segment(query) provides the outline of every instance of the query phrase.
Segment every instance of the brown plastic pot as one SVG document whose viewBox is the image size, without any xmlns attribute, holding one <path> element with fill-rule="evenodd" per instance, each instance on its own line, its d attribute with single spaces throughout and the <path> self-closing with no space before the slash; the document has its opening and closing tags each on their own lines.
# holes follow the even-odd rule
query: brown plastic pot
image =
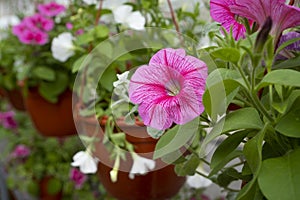
<svg viewBox="0 0 300 200">
<path fill-rule="evenodd" d="M 38 199 L 43 200 L 61 200 L 63 195 L 61 191 L 55 194 L 49 194 L 48 190 L 48 186 L 49 180 L 52 178 L 50 177 L 47 177 L 43 178 L 40 182 L 40 191 L 39 196 L 40 198 Z"/>
<path fill-rule="evenodd" d="M 62 137 L 76 134 L 76 128 L 74 124 L 72 110 L 72 92 L 69 90 L 67 90 L 59 96 L 59 99 L 57 103 L 51 103 L 44 99 L 38 92 L 37 88 L 33 88 L 28 90 L 28 94 L 25 100 L 27 110 L 30 116 L 32 121 L 36 128 L 40 133 L 41 135 L 53 137 Z"/>
<path fill-rule="evenodd" d="M 164 200 L 173 196 L 176 195 L 185 182 L 186 178 L 177 176 L 174 170 L 174 165 L 167 165 L 160 160 L 156 160 L 156 168 L 145 175 L 136 175 L 134 179 L 129 179 L 129 172 L 133 163 L 131 156 L 127 155 L 126 157 L 126 161 L 122 160 L 119 169 L 117 182 L 112 182 L 110 178 L 110 172 L 112 169 L 113 163 L 109 158 L 110 154 L 104 146 L 102 142 L 103 138 L 106 119 L 102 120 L 98 122 L 95 118 L 80 118 L 82 131 L 89 135 L 93 135 L 98 131 L 100 139 L 99 143 L 96 144 L 96 150 L 95 155 L 100 161 L 98 165 L 98 175 L 101 182 L 109 194 L 117 199 L 122 200 Z M 117 124 L 120 129 L 125 132 L 127 141 L 134 145 L 135 152 L 144 157 L 152 158 L 157 140 L 149 137 L 146 131 L 146 127 L 142 123 L 137 121 L 135 126 L 126 125 L 123 120 L 117 120 Z M 101 128 L 100 128 L 99 124 L 100 122 Z"/>
<path fill-rule="evenodd" d="M 21 90 L 22 89 L 14 89 L 12 90 L 6 90 L 6 95 L 11 105 L 16 109 L 20 111 L 25 111 L 26 109 L 23 96 Z"/>
</svg>

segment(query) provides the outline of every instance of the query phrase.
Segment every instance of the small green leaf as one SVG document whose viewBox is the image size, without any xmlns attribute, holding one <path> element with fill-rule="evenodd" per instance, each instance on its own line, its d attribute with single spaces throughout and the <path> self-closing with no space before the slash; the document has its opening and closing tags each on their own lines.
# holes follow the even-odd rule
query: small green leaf
<svg viewBox="0 0 300 200">
<path fill-rule="evenodd" d="M 200 163 L 200 160 L 198 156 L 194 154 L 192 154 L 186 157 L 188 159 L 185 162 L 178 164 L 175 166 L 175 171 L 177 175 L 182 176 L 190 175 L 194 175 L 196 170 Z"/>
<path fill-rule="evenodd" d="M 62 184 L 60 180 L 59 182 L 59 180 L 55 178 L 51 178 L 48 182 L 47 188 L 47 192 L 51 195 L 54 195 L 58 193 L 62 190 Z"/>
<path fill-rule="evenodd" d="M 296 87 L 300 87 L 300 72 L 296 71 L 297 70 L 285 69 L 281 69 L 279 70 L 271 71 L 271 72 L 267 74 L 256 88 L 257 91 L 262 88 L 269 85 L 276 84 L 287 86 Z"/>
<path fill-rule="evenodd" d="M 233 63 L 237 63 L 239 61 L 240 57 L 240 51 L 234 48 L 231 48 L 228 47 L 224 48 L 218 49 L 212 52 L 211 55 L 217 58 L 219 58 L 225 61 L 231 62 Z"/>
<path fill-rule="evenodd" d="M 276 130 L 282 134 L 289 137 L 300 138 L 300 98 L 298 98 L 294 103 L 292 108 L 290 112 L 289 112 L 280 119 L 275 128 L 275 130 Z"/>
<path fill-rule="evenodd" d="M 178 126 L 180 125 L 178 125 L 173 128 L 169 130 L 161 137 L 156 145 L 155 151 L 154 154 L 154 159 L 156 159 L 166 155 L 175 151 L 179 149 L 183 146 L 187 144 L 195 135 L 199 130 L 199 118 L 197 118 L 192 121 L 184 125 Z"/>
<path fill-rule="evenodd" d="M 238 132 L 231 135 L 222 142 L 215 151 L 212 157 L 210 166 L 212 169 L 218 165 L 226 156 L 236 149 L 243 139 L 247 136 L 248 132 L 246 131 L 241 131 L 243 132 Z"/>
<path fill-rule="evenodd" d="M 36 68 L 34 68 L 32 73 L 37 77 L 43 80 L 50 81 L 54 81 L 55 79 L 55 71 L 52 69 L 48 67 L 40 66 Z"/>
<path fill-rule="evenodd" d="M 104 38 L 108 36 L 109 32 L 109 30 L 107 26 L 101 25 L 97 25 L 99 26 L 95 27 L 95 29 L 94 29 L 96 37 L 100 38 Z"/>
<path fill-rule="evenodd" d="M 85 60 L 88 56 L 89 55 L 84 55 L 82 56 L 74 62 L 72 72 L 74 73 L 79 71 L 79 69 L 80 71 L 82 67 L 84 67 L 84 65 L 83 65 Z M 87 62 L 87 61 L 85 62 L 86 64 Z"/>
<path fill-rule="evenodd" d="M 265 195 L 267 199 L 278 200 L 298 200 L 300 196 L 300 189 L 299 191 L 300 183 L 300 161 L 299 163 L 300 157 L 300 150 L 299 148 L 295 150 L 288 153 L 284 156 L 275 158 L 271 158 L 263 161 L 261 170 L 258 177 L 258 182 L 263 194 Z"/>
</svg>

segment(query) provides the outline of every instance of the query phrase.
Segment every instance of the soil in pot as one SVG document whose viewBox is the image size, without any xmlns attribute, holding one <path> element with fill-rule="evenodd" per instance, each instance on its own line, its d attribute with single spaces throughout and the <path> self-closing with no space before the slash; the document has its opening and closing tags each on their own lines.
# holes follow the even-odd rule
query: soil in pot
<svg viewBox="0 0 300 200">
<path fill-rule="evenodd" d="M 145 175 L 136 175 L 134 179 L 129 179 L 129 172 L 133 163 L 131 156 L 127 156 L 126 161 L 122 160 L 119 172 L 118 173 L 118 178 L 117 182 L 112 182 L 110 178 L 110 172 L 112 169 L 113 163 L 109 158 L 109 153 L 102 143 L 102 141 L 96 144 L 96 152 L 95 154 L 100 160 L 98 167 L 98 174 L 101 182 L 110 195 L 120 200 L 164 200 L 173 196 L 176 195 L 185 182 L 185 177 L 178 177 L 174 171 L 174 166 L 165 164 L 160 159 L 156 160 L 156 168 Z M 146 128 L 142 123 L 138 123 L 134 126 L 126 125 L 123 120 L 118 120 L 117 123 L 120 129 L 126 133 L 126 138 L 130 143 L 134 145 L 135 151 L 138 154 L 143 157 L 152 158 L 157 141 L 147 135 Z M 95 123 L 99 123 L 93 118 L 88 119 L 83 119 L 84 123 L 85 132 L 92 135 L 98 130 L 102 136 L 101 140 L 103 139 L 103 131 L 105 122 L 101 120 L 102 129 Z"/>
<path fill-rule="evenodd" d="M 45 136 L 60 137 L 72 135 L 76 134 L 76 128 L 74 124 L 73 116 L 72 111 L 72 93 L 70 90 L 66 90 L 63 94 L 60 95 L 57 103 L 53 103 L 49 102 L 42 97 L 38 92 L 37 87 L 32 89 L 28 90 L 28 95 L 25 99 L 26 107 L 32 121 L 36 128 L 41 134 Z"/>
</svg>

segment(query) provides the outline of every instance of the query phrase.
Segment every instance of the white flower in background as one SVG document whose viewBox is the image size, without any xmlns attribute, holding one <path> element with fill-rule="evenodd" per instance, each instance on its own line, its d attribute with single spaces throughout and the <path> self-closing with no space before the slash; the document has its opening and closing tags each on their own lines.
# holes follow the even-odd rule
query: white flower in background
<svg viewBox="0 0 300 200">
<path fill-rule="evenodd" d="M 58 60 L 62 62 L 64 62 L 69 58 L 75 54 L 74 49 L 73 40 L 74 38 L 71 33 L 65 32 L 63 33 L 62 33 L 57 37 L 56 37 L 53 39 L 51 49 L 53 57 Z"/>
<path fill-rule="evenodd" d="M 193 12 L 194 9 L 197 3 L 201 4 L 200 5 L 200 8 L 204 6 L 203 0 L 191 0 L 187 1 L 179 0 L 171 0 L 171 2 L 173 10 L 176 10 L 182 8 L 183 11 L 192 12 Z M 167 0 L 159 0 L 159 5 L 160 9 L 164 12 L 170 12 L 169 5 Z"/>
<path fill-rule="evenodd" d="M 132 12 L 132 7 L 128 5 L 122 5 L 113 10 L 113 14 L 114 18 L 117 23 L 120 23 L 126 27 L 128 27 L 135 30 L 144 30 L 144 28 L 146 21 L 145 19 L 139 11 L 136 11 Z"/>
<path fill-rule="evenodd" d="M 100 3 L 99 2 L 99 0 L 83 0 L 83 2 L 89 5 L 92 5 Z"/>
<path fill-rule="evenodd" d="M 112 10 L 122 5 L 127 2 L 129 1 L 127 0 L 104 0 L 103 4 L 103 8 L 109 9 Z"/>
<path fill-rule="evenodd" d="M 65 6 L 65 7 L 69 7 L 70 1 L 71 0 L 56 0 L 55 2 L 59 4 L 61 4 Z"/>
<path fill-rule="evenodd" d="M 114 93 L 118 96 L 119 99 L 115 102 L 112 104 L 112 108 L 113 107 L 118 104 L 124 102 L 130 102 L 130 100 L 128 94 L 129 82 L 130 84 L 129 78 L 128 80 L 129 71 L 127 71 L 121 74 L 117 74 L 118 81 L 113 82 L 114 89 Z"/>
<path fill-rule="evenodd" d="M 187 179 L 187 183 L 190 187 L 198 189 L 201 188 L 205 188 L 211 185 L 212 183 L 212 181 L 196 173 L 196 174 L 192 176 L 188 176 Z M 203 168 L 199 166 L 197 169 L 197 171 L 198 171 L 204 174 L 204 175 L 208 175 L 208 174 Z"/>
<path fill-rule="evenodd" d="M 12 15 L 10 15 L 6 16 L 0 17 L 0 29 L 6 30 L 7 29 L 11 26 L 12 26 L 16 25 L 20 23 L 20 19 L 16 16 Z"/>
<path fill-rule="evenodd" d="M 155 162 L 154 160 L 142 157 L 137 154 L 133 152 L 132 153 L 133 161 L 133 165 L 130 171 L 129 176 L 130 179 L 134 179 L 135 175 L 143 175 L 149 172 L 155 168 Z"/>
<path fill-rule="evenodd" d="M 75 160 L 70 164 L 74 167 L 79 167 L 80 171 L 85 174 L 96 173 L 97 169 L 98 159 L 93 158 L 88 152 L 89 151 L 81 151 L 79 152 L 78 152 L 73 156 L 73 160 Z"/>
</svg>

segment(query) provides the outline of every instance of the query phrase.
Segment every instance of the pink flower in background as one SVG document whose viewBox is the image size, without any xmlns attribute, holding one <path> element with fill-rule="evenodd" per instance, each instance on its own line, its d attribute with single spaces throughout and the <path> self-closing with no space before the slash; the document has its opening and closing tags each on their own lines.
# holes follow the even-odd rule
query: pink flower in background
<svg viewBox="0 0 300 200">
<path fill-rule="evenodd" d="M 29 30 L 28 29 L 27 25 L 23 22 L 20 23 L 12 27 L 12 31 L 14 35 L 19 36 L 21 36 L 24 32 L 25 30 Z"/>
<path fill-rule="evenodd" d="M 173 123 L 180 124 L 184 124 L 192 120 L 198 116 L 203 112 L 204 108 L 202 104 L 202 98 L 205 88 L 205 84 L 207 76 L 207 66 L 203 61 L 191 56 L 186 56 L 184 49 L 162 49 L 152 57 L 148 65 L 140 66 L 133 75 L 130 82 L 129 89 L 129 96 L 131 101 L 136 104 L 139 104 L 139 113 L 144 122 L 144 124 L 156 129 L 161 130 L 169 128 Z"/>
<path fill-rule="evenodd" d="M 26 24 L 29 29 L 38 29 L 44 31 L 51 31 L 54 27 L 54 21 L 52 19 L 42 16 L 44 15 L 39 14 L 35 14 L 35 15 L 27 17 L 23 19 L 24 23 Z"/>
<path fill-rule="evenodd" d="M 230 6 L 231 13 L 232 12 L 257 22 L 259 26 L 263 26 L 264 23 L 269 16 L 271 17 L 273 24 L 271 31 L 271 34 L 276 36 L 277 40 L 278 39 L 283 30 L 300 25 L 300 8 L 295 7 L 285 4 L 286 0 L 235 0 L 237 4 Z"/>
<path fill-rule="evenodd" d="M 67 8 L 63 5 L 57 3 L 53 1 L 53 2 L 48 3 L 44 4 L 39 4 L 38 7 L 38 11 L 42 14 L 49 17 L 57 16 L 59 14 L 65 11 L 66 9 Z"/>
<path fill-rule="evenodd" d="M 82 35 L 84 32 L 84 30 L 82 29 L 80 29 L 76 31 L 75 35 Z"/>
<path fill-rule="evenodd" d="M 42 45 L 46 44 L 48 42 L 48 38 L 49 38 L 48 34 L 42 31 L 35 29 L 37 30 L 26 30 L 21 34 L 23 35 L 18 36 L 20 41 L 25 44 Z"/>
<path fill-rule="evenodd" d="M 75 168 L 72 168 L 70 172 L 70 179 L 75 183 L 75 187 L 78 189 L 80 189 L 84 183 L 87 179 L 87 176 L 84 174 L 79 170 Z"/>
<path fill-rule="evenodd" d="M 211 0 L 210 3 L 210 13 L 212 18 L 223 26 L 227 32 L 230 32 L 231 26 L 232 28 L 233 35 L 235 39 L 236 40 L 237 40 L 244 37 L 246 32 L 246 28 L 245 27 L 238 19 L 239 16 L 234 12 L 231 11 L 230 7 L 235 4 L 235 0 Z"/>
<path fill-rule="evenodd" d="M 73 24 L 69 22 L 67 23 L 66 24 L 66 28 L 69 30 L 73 29 Z"/>
<path fill-rule="evenodd" d="M 13 111 L 7 111 L 9 112 L 5 112 L 1 113 L 0 111 L 0 126 L 1 124 L 4 128 L 9 129 L 14 129 L 18 127 L 17 123 L 14 118 L 15 114 Z"/>
<path fill-rule="evenodd" d="M 30 154 L 30 150 L 27 146 L 20 144 L 21 145 L 17 145 L 14 150 L 13 149 L 12 156 L 15 158 L 24 158 L 29 156 Z"/>
</svg>

